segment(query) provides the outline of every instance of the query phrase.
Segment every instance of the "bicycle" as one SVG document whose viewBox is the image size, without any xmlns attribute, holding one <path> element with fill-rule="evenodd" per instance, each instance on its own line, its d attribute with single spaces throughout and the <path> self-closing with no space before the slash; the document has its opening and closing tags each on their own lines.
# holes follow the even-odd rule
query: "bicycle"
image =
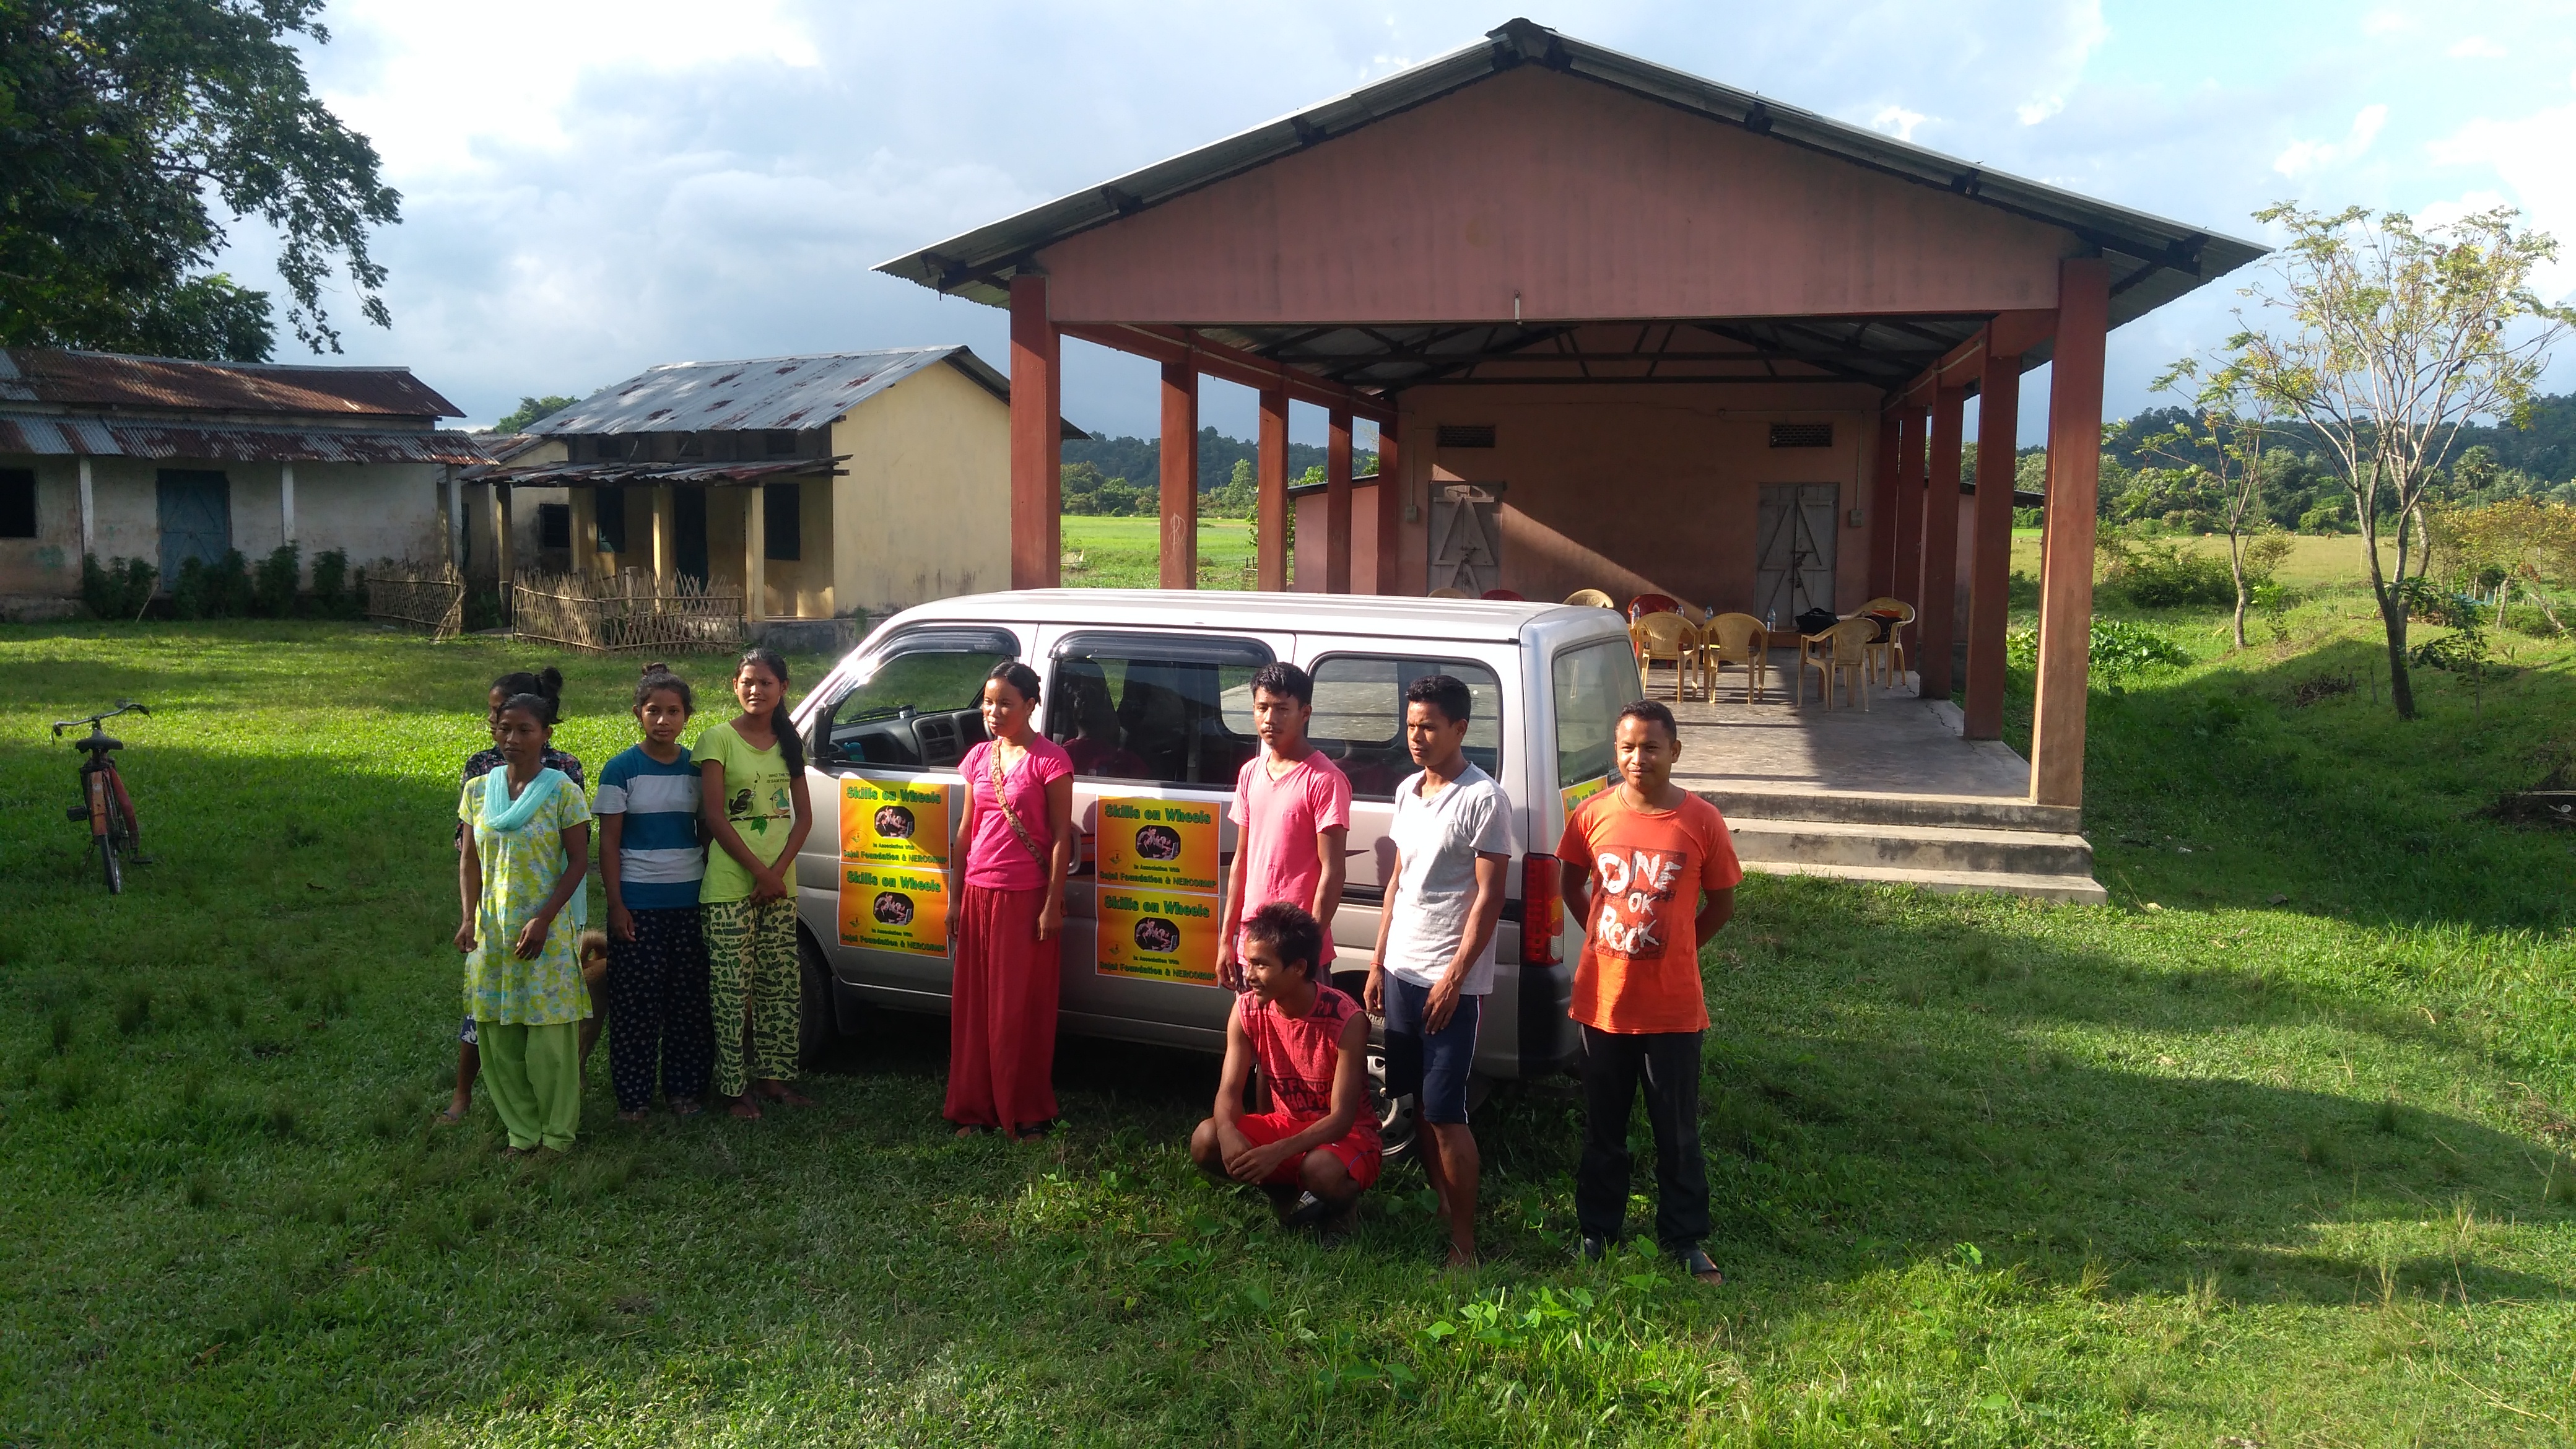
<svg viewBox="0 0 2576 1449">
<path fill-rule="evenodd" d="M 122 857 L 138 865 L 151 863 L 140 851 L 139 826 L 130 796 L 110 754 L 123 747 L 123 742 L 102 732 L 100 721 L 130 712 L 149 716 L 148 708 L 134 701 L 120 701 L 115 709 L 81 719 L 53 722 L 52 735 L 60 740 L 65 730 L 88 724 L 90 733 L 73 744 L 89 756 L 78 768 L 84 803 L 66 811 L 69 821 L 87 820 L 98 849 L 105 882 L 111 896 L 123 892 Z"/>
</svg>

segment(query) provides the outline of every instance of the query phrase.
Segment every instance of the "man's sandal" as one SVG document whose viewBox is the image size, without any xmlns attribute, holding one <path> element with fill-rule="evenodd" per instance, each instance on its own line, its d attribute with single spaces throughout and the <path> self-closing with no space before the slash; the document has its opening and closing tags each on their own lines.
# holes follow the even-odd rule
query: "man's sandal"
<svg viewBox="0 0 2576 1449">
<path fill-rule="evenodd" d="M 1685 1270 L 1695 1279 L 1710 1286 L 1721 1286 L 1725 1280 L 1717 1266 L 1702 1247 L 1695 1246 L 1679 1256 Z"/>
</svg>

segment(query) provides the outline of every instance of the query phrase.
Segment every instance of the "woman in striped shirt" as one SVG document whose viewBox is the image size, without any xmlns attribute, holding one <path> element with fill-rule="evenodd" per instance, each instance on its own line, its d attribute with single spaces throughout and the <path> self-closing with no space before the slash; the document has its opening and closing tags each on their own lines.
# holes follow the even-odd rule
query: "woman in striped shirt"
<svg viewBox="0 0 2576 1449">
<path fill-rule="evenodd" d="M 610 961 L 608 979 L 611 1073 L 621 1121 L 642 1121 L 658 1081 L 675 1115 L 692 1116 L 703 1110 L 714 1048 L 709 992 L 709 967 L 702 933 L 698 893 L 706 862 L 697 834 L 700 784 L 689 752 L 678 740 L 695 706 L 689 686 L 660 663 L 648 664 L 636 688 L 634 711 L 644 737 L 604 767 L 594 812 L 600 822 L 601 870 L 609 911 Z"/>
</svg>

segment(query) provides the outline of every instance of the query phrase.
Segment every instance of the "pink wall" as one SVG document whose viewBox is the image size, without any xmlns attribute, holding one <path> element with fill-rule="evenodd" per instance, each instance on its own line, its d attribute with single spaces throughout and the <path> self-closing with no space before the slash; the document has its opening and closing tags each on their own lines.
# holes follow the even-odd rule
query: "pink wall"
<svg viewBox="0 0 2576 1449">
<path fill-rule="evenodd" d="M 2072 233 L 1532 65 L 1503 73 L 1441 99 L 1043 249 L 1051 312 L 1058 322 L 1412 322 L 1513 317 L 1560 319 L 1971 312 L 2056 306 L 2058 260 L 2082 249 Z"/>
<path fill-rule="evenodd" d="M 1503 483 L 1503 586 L 1534 600 L 1560 599 L 1580 588 L 1598 587 L 1619 599 L 1654 590 L 1717 610 L 1747 610 L 1753 599 L 1759 484 L 1832 482 L 1842 494 L 1837 537 L 1837 601 L 1846 609 L 1865 599 L 1868 528 L 1848 527 L 1849 511 L 1866 505 L 1862 487 L 1876 444 L 1877 390 L 1843 385 L 1761 388 L 1646 384 L 1633 386 L 1424 387 L 1402 394 L 1404 499 L 1416 516 L 1400 534 L 1407 591 L 1420 591 L 1425 576 L 1429 490 L 1444 481 Z M 1767 426 L 1774 421 L 1830 421 L 1836 433 L 1831 449 L 1770 449 Z M 1440 450 L 1435 441 L 1441 423 L 1493 424 L 1496 447 Z M 1301 512 L 1298 567 L 1304 577 L 1310 529 Z M 1321 500 L 1314 501 L 1313 527 L 1321 527 Z"/>
</svg>

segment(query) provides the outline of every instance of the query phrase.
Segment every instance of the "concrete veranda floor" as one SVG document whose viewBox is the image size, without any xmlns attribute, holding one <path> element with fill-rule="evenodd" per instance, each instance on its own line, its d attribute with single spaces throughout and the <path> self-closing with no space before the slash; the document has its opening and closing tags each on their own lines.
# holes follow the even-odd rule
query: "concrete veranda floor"
<svg viewBox="0 0 2576 1449">
<path fill-rule="evenodd" d="M 1790 707 L 1788 651 L 1779 652 L 1762 703 L 1749 702 L 1745 674 L 1733 668 L 1725 671 L 1714 702 L 1704 701 L 1692 689 L 1673 709 L 1683 728 L 1683 751 L 1673 779 L 1693 791 L 1808 794 L 1847 793 L 2025 799 L 2029 788 L 2029 763 L 2002 742 L 1961 739 L 1961 716 L 1954 703 L 1916 699 L 1914 675 L 1902 675 L 1893 690 L 1872 687 L 1866 711 L 1841 703 L 1829 711 L 1817 702 L 1812 671 L 1801 707 Z M 1659 666 L 1646 678 L 1650 698 L 1672 701 L 1673 673 Z"/>
</svg>

